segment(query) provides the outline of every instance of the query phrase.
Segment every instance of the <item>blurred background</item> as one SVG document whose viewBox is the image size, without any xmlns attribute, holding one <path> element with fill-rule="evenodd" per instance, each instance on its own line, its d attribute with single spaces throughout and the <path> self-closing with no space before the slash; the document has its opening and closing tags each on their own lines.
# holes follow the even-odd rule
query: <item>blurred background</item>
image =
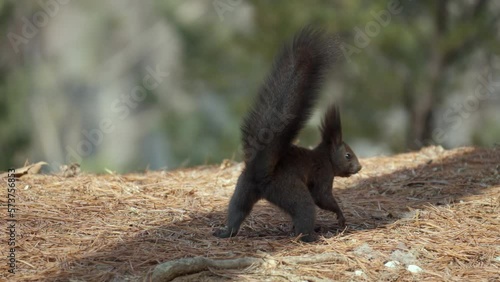
<svg viewBox="0 0 500 282">
<path fill-rule="evenodd" d="M 223 0 L 77 1 L 66 0 L 0 1 L 0 170 L 21 166 L 26 162 L 47 161 L 51 170 L 58 170 L 60 165 L 79 162 L 85 171 L 102 172 L 106 169 L 121 172 L 167 169 L 220 162 L 224 159 L 241 160 L 239 124 L 270 68 L 274 56 L 284 42 L 303 26 L 313 24 L 341 36 L 343 59 L 328 76 L 317 111 L 300 137 L 299 144 L 312 147 L 320 140 L 317 128 L 324 108 L 334 100 L 341 105 L 345 139 L 361 157 L 399 153 L 434 144 L 448 148 L 467 145 L 496 146 L 500 140 L 500 2 L 484 0 L 370 1 L 362 0 L 264 1 Z"/>
</svg>

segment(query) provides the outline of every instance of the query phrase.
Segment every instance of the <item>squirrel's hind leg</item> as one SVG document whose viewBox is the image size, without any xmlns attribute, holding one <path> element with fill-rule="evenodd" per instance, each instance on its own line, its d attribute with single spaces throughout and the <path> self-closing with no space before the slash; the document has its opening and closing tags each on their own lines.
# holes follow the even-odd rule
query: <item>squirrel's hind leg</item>
<svg viewBox="0 0 500 282">
<path fill-rule="evenodd" d="M 246 179 L 244 173 L 239 177 L 233 196 L 232 196 L 229 204 L 227 222 L 227 230 L 219 230 L 214 233 L 214 236 L 221 238 L 224 238 L 236 236 L 239 230 L 241 224 L 251 211 L 254 205 L 260 198 L 257 187 Z"/>
</svg>

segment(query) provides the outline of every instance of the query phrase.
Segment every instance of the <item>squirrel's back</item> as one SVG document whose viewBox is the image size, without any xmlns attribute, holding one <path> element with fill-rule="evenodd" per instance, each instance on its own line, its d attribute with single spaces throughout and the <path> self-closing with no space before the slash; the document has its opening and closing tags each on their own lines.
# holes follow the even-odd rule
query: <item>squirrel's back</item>
<svg viewBox="0 0 500 282">
<path fill-rule="evenodd" d="M 246 171 L 258 178 L 268 177 L 272 173 L 283 154 L 289 149 L 293 141 L 310 116 L 323 79 L 326 72 L 335 60 L 339 53 L 335 38 L 329 38 L 322 32 L 309 28 L 305 28 L 295 36 L 292 42 L 285 46 L 276 57 L 271 72 L 264 82 L 259 91 L 255 103 L 241 125 L 243 148 L 245 157 Z"/>
</svg>

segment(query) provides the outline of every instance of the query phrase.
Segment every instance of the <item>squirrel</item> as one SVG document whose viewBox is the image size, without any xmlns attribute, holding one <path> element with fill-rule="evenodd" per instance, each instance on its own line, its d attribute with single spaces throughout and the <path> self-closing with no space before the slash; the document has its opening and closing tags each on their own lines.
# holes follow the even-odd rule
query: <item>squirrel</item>
<svg viewBox="0 0 500 282">
<path fill-rule="evenodd" d="M 292 217 L 295 232 L 303 242 L 311 242 L 317 239 L 314 229 L 316 213 L 315 206 L 336 213 L 340 228 L 345 228 L 345 218 L 332 193 L 333 176 L 347 177 L 360 171 L 361 166 L 356 156 L 349 146 L 343 142 L 339 109 L 334 103 L 328 108 L 320 126 L 321 142 L 313 149 L 307 149 L 291 144 L 310 116 L 326 71 L 331 67 L 339 53 L 336 39 L 328 37 L 324 32 L 308 27 L 300 31 L 289 44 L 285 45 L 276 58 L 271 71 L 258 93 L 255 103 L 243 121 L 241 128 L 245 167 L 238 179 L 234 193 L 231 198 L 228 209 L 227 228 L 216 231 L 214 235 L 221 238 L 234 237 L 238 232 L 241 224 L 251 211 L 255 203 L 261 199 L 265 199 L 282 209 Z"/>
</svg>

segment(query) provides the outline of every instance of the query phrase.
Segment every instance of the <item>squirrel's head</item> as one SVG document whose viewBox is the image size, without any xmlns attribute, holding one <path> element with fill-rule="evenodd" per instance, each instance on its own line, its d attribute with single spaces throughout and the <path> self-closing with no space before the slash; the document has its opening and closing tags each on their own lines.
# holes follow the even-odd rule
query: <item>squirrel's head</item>
<svg viewBox="0 0 500 282">
<path fill-rule="evenodd" d="M 321 128 L 322 138 L 322 142 L 327 145 L 329 153 L 329 157 L 333 167 L 334 176 L 347 177 L 360 171 L 362 167 L 359 162 L 357 157 L 349 146 L 343 141 L 340 115 L 338 107 L 336 105 L 332 105 L 328 110 L 323 120 Z"/>
<path fill-rule="evenodd" d="M 362 167 L 359 162 L 357 157 L 352 150 L 346 143 L 342 142 L 341 146 L 334 146 L 331 150 L 331 161 L 333 166 L 334 176 L 347 177 L 351 175 L 355 174 L 360 171 Z"/>
</svg>

